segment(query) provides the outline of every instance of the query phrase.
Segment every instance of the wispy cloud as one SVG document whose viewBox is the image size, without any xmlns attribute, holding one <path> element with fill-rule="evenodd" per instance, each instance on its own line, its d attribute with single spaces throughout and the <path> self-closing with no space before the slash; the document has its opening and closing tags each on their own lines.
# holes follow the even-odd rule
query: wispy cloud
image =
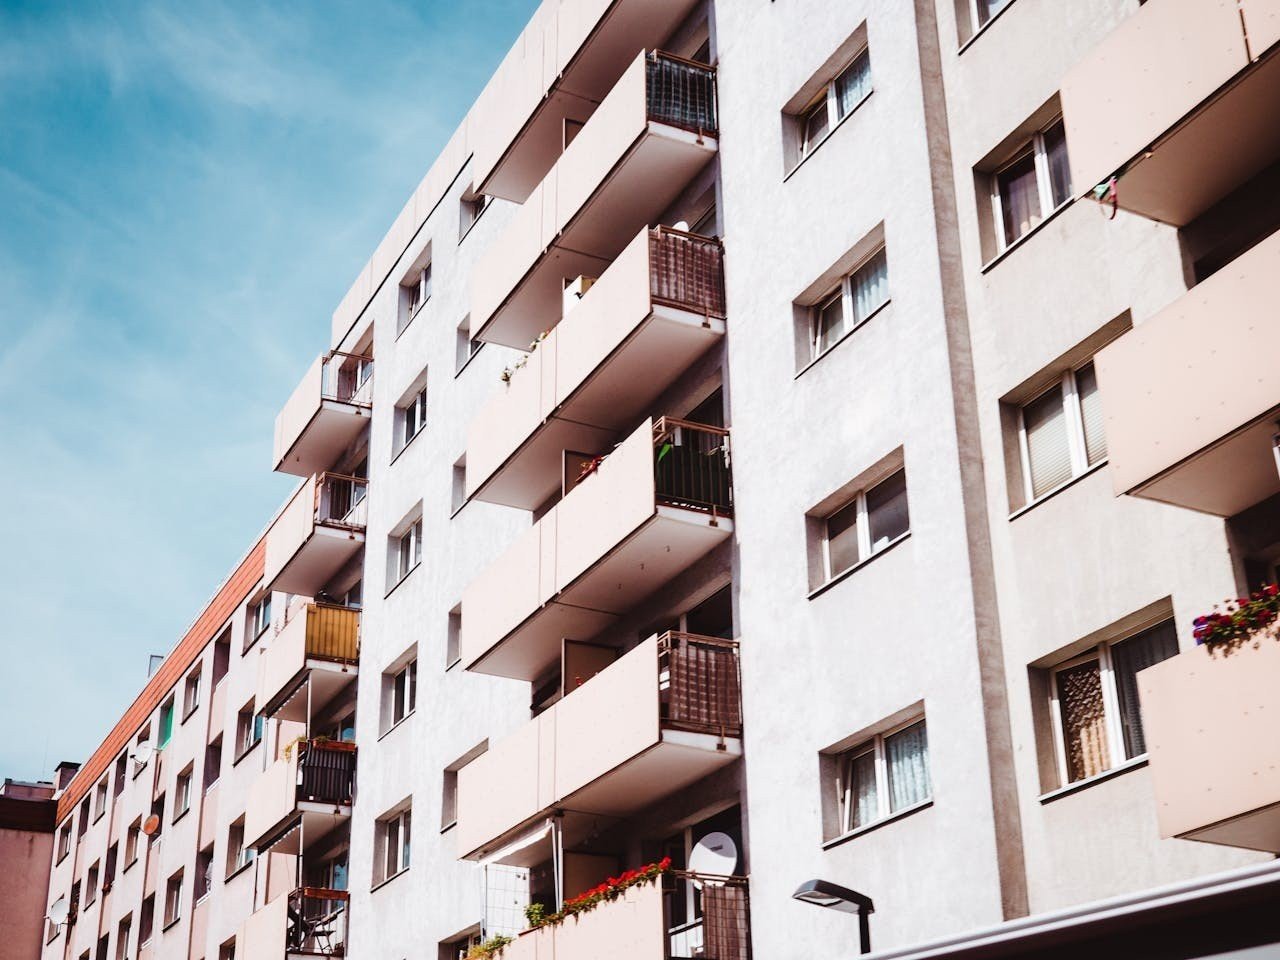
<svg viewBox="0 0 1280 960">
<path fill-rule="evenodd" d="M 167 650 L 286 494 L 292 480 L 268 473 L 272 418 L 299 375 L 327 338 L 327 317 L 534 7 L 537 0 L 421 0 L 307 4 L 86 2 L 73 5 L 0 5 L 0 305 L 0 434 L 5 450 L 0 496 L 7 507 L 0 574 L 16 601 L 0 630 L 0 646 L 16 669 L 0 672 L 0 700 L 10 709 L 10 734 L 0 746 L 0 774 L 34 778 L 55 760 L 84 758 L 144 679 L 145 653 Z"/>
</svg>

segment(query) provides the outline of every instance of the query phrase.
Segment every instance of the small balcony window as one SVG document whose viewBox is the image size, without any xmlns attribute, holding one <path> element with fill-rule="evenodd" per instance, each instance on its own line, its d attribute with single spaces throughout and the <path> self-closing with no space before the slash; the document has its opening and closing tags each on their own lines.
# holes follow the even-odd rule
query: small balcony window
<svg viewBox="0 0 1280 960">
<path fill-rule="evenodd" d="M 816 359 L 882 307 L 889 300 L 887 258 L 882 248 L 873 254 L 851 274 L 843 279 L 838 288 L 812 309 L 810 341 L 811 345 L 811 358 Z"/>
<path fill-rule="evenodd" d="M 255 849 L 245 845 L 245 830 L 243 815 L 230 825 L 228 832 L 226 874 L 228 878 L 253 862 L 256 855 Z"/>
<path fill-rule="evenodd" d="M 167 927 L 177 922 L 181 916 L 181 909 L 183 878 L 183 871 L 179 870 L 167 880 L 165 896 L 164 926 Z"/>
<path fill-rule="evenodd" d="M 899 469 L 884 480 L 857 494 L 848 502 L 826 517 L 823 544 L 826 577 L 830 580 L 890 546 L 909 532 L 909 516 L 905 470 Z"/>
<path fill-rule="evenodd" d="M 237 714 L 237 759 L 243 757 L 261 742 L 265 725 L 265 717 L 255 712 L 253 705 L 249 704 Z"/>
<path fill-rule="evenodd" d="M 1044 219 L 1070 200 L 1072 188 L 1063 123 L 1060 117 L 1032 136 L 1009 162 L 996 171 L 992 179 L 992 200 L 999 249 L 1003 250 L 1028 233 Z"/>
<path fill-rule="evenodd" d="M 801 116 L 801 133 L 800 152 L 802 158 L 812 152 L 843 119 L 853 112 L 872 91 L 872 82 L 869 52 L 865 47 L 831 82 L 827 83 L 806 108 Z"/>
<path fill-rule="evenodd" d="M 1089 362 L 1078 368 L 1064 372 L 1057 383 L 1020 408 L 1018 427 L 1020 454 L 1026 502 L 1030 503 L 1057 489 L 1105 459 L 1107 452 L 1097 378 L 1093 363 Z"/>
<path fill-rule="evenodd" d="M 194 895 L 197 902 L 201 900 L 209 894 L 212 888 L 213 872 L 213 858 L 214 852 L 212 842 L 203 849 L 198 852 L 194 882 L 195 886 Z"/>
</svg>

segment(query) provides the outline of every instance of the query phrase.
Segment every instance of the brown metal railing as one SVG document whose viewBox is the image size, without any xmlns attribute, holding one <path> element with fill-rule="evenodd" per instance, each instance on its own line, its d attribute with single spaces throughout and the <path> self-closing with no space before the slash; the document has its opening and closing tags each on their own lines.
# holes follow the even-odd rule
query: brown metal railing
<svg viewBox="0 0 1280 960">
<path fill-rule="evenodd" d="M 297 800 L 338 805 L 349 805 L 353 802 L 357 753 L 355 744 L 342 741 L 310 740 L 299 743 Z"/>
<path fill-rule="evenodd" d="M 751 960 L 749 888 L 748 878 L 741 876 L 716 876 L 685 871 L 671 871 L 664 876 L 664 889 L 667 920 L 665 960 Z M 678 925 L 672 923 L 674 901 L 678 898 L 687 898 L 690 884 L 697 889 L 695 896 L 701 915 Z"/>
<path fill-rule="evenodd" d="M 661 226 L 651 230 L 649 244 L 651 297 L 654 302 L 700 313 L 708 317 L 725 318 L 727 314 L 723 270 L 723 247 L 718 240 Z"/>
<path fill-rule="evenodd" d="M 670 728 L 713 734 L 723 739 L 740 737 L 742 733 L 742 715 L 737 641 L 672 631 L 658 638 L 659 671 L 665 682 L 659 685 L 663 725 Z"/>
<path fill-rule="evenodd" d="M 358 662 L 360 610 L 344 606 L 314 602 L 306 606 L 305 645 L 306 656 L 345 663 Z"/>
<path fill-rule="evenodd" d="M 347 938 L 349 894 L 345 891 L 323 888 L 302 887 L 290 893 L 287 911 L 288 925 L 286 936 L 286 952 L 321 956 L 344 956 Z"/>
<path fill-rule="evenodd" d="M 322 362 L 321 398 L 366 407 L 372 405 L 373 357 L 333 351 Z"/>
<path fill-rule="evenodd" d="M 666 417 L 654 422 L 653 435 L 655 454 L 655 488 L 657 501 L 661 504 L 708 512 L 715 516 L 732 516 L 732 485 L 728 431 L 722 428 Z"/>
<path fill-rule="evenodd" d="M 650 119 L 701 134 L 705 133 L 715 136 L 718 132 L 718 117 L 715 68 L 663 52 L 655 51 L 649 54 L 646 67 L 647 110 Z"/>
<path fill-rule="evenodd" d="M 363 531 L 367 515 L 367 479 L 325 472 L 317 477 L 315 488 L 315 523 Z"/>
</svg>

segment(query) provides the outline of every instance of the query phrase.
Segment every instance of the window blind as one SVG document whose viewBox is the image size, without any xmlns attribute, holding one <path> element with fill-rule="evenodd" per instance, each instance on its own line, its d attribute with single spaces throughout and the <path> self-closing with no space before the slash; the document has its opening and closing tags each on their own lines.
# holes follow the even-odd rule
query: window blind
<svg viewBox="0 0 1280 960">
<path fill-rule="evenodd" d="M 1072 478 L 1072 471 L 1069 438 L 1061 388 L 1056 386 L 1023 408 L 1032 496 L 1037 498 Z"/>
<path fill-rule="evenodd" d="M 1111 652 L 1122 724 L 1126 757 L 1131 759 L 1147 752 L 1141 714 L 1136 675 L 1142 670 L 1177 654 L 1178 650 L 1176 631 L 1173 621 L 1168 621 L 1113 645 Z"/>
<path fill-rule="evenodd" d="M 1102 773 L 1110 767 L 1110 760 L 1099 662 L 1094 660 L 1057 672 L 1057 683 L 1067 767 L 1067 782 L 1073 782 Z"/>
</svg>

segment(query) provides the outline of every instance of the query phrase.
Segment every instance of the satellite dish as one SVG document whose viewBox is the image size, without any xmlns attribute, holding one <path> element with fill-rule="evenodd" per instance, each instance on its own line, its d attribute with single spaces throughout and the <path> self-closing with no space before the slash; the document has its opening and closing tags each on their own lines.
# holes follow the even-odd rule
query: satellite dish
<svg viewBox="0 0 1280 960">
<path fill-rule="evenodd" d="M 65 897 L 59 897 L 49 908 L 46 918 L 56 926 L 61 926 L 66 923 L 69 913 L 69 904 Z"/>
<path fill-rule="evenodd" d="M 706 834 L 694 847 L 689 858 L 689 870 L 696 875 L 704 875 L 724 877 L 733 875 L 738 863 L 738 850 L 733 840 L 728 834 L 719 831 Z M 701 889 L 702 881 L 694 878 L 693 882 L 696 888 Z M 719 881 L 705 881 L 713 885 L 719 885 Z"/>
<path fill-rule="evenodd" d="M 680 220 L 673 225 L 673 229 L 681 232 L 688 233 L 690 228 L 690 226 L 687 220 Z"/>
<path fill-rule="evenodd" d="M 140 767 L 145 766 L 151 758 L 154 752 L 154 748 L 150 741 L 145 741 L 136 745 L 133 752 L 130 755 L 136 764 Z"/>
<path fill-rule="evenodd" d="M 151 814 L 144 821 L 141 828 L 143 834 L 149 837 L 153 836 L 159 831 L 161 823 L 159 815 Z"/>
</svg>

